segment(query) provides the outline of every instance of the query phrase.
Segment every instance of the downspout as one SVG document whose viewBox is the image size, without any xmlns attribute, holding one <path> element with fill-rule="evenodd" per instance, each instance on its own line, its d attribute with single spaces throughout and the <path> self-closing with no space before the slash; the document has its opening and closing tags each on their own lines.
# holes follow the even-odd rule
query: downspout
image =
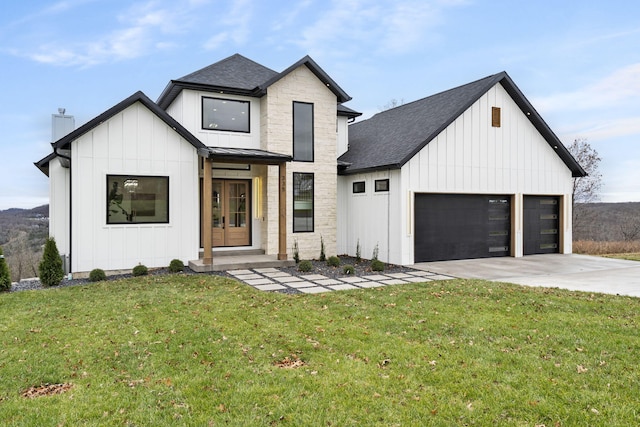
<svg viewBox="0 0 640 427">
<path fill-rule="evenodd" d="M 390 206 L 391 190 L 390 169 L 388 169 L 387 172 L 387 179 L 389 179 L 389 191 L 387 194 L 387 262 L 389 265 L 390 261 L 390 247 L 391 243 L 390 236 L 391 238 L 390 227 L 390 215 L 391 211 Z"/>
<path fill-rule="evenodd" d="M 71 273 L 72 259 L 72 166 L 71 157 L 60 153 L 57 147 L 54 148 L 54 153 L 58 156 L 64 159 L 68 160 L 69 164 L 69 256 L 69 274 Z"/>
</svg>

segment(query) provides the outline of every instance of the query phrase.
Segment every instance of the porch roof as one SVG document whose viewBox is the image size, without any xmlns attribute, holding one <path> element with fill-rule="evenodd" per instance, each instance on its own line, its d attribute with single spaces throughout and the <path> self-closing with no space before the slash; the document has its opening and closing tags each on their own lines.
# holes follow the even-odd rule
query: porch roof
<svg viewBox="0 0 640 427">
<path fill-rule="evenodd" d="M 290 162 L 293 156 L 256 149 L 233 148 L 223 147 L 206 147 L 198 150 L 198 154 L 203 157 L 213 160 L 218 160 L 231 163 L 243 163 L 262 164 L 273 165 L 285 162 Z"/>
</svg>

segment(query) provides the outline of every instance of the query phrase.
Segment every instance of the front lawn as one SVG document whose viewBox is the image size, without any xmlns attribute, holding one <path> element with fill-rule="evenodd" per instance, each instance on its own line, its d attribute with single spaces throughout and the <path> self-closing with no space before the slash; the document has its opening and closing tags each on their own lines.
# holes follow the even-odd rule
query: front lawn
<svg viewBox="0 0 640 427">
<path fill-rule="evenodd" d="M 640 299 L 501 284 L 475 280 L 457 280 L 310 295 L 288 295 L 255 291 L 250 287 L 220 276 L 153 276 L 58 289 L 0 294 L 0 418 L 3 425 L 72 426 L 80 425 L 307 426 L 515 425 L 519 426 L 634 425 L 640 424 L 640 338 L 638 334 Z"/>
</svg>

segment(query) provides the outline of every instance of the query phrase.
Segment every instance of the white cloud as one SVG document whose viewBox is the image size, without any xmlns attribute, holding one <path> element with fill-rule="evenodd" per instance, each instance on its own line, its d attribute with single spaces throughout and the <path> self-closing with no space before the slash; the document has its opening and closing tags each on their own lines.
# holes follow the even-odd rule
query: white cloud
<svg viewBox="0 0 640 427">
<path fill-rule="evenodd" d="M 555 94 L 534 99 L 534 103 L 541 110 L 551 111 L 560 110 L 587 110 L 620 107 L 624 105 L 635 105 L 636 109 L 640 107 L 640 63 L 635 63 L 616 70 L 609 75 L 589 85 L 574 91 Z"/>
<path fill-rule="evenodd" d="M 248 41 L 250 32 L 251 12 L 252 9 L 250 0 L 234 0 L 231 5 L 230 10 L 220 13 L 220 17 L 215 20 L 215 26 L 222 28 L 218 33 L 210 37 L 202 46 L 208 50 L 213 50 L 217 48 L 225 42 L 231 41 L 238 45 L 243 45 Z"/>
<path fill-rule="evenodd" d="M 167 49 L 176 45 L 173 40 L 163 40 L 163 36 L 167 34 L 173 35 L 188 30 L 199 14 L 193 9 L 202 6 L 204 1 L 191 1 L 187 2 L 169 3 L 165 6 L 161 2 L 153 1 L 134 4 L 124 11 L 120 12 L 116 17 L 121 27 L 104 34 L 99 34 L 82 42 L 70 42 L 50 41 L 40 44 L 36 49 L 22 48 L 13 48 L 8 51 L 17 56 L 25 56 L 35 61 L 52 65 L 89 67 L 97 64 L 136 58 L 150 53 L 158 49 Z M 74 6 L 88 1 L 60 2 L 49 8 L 46 14 L 56 13 L 63 14 Z"/>
<path fill-rule="evenodd" d="M 467 3 L 462 1 L 410 0 L 383 2 L 373 2 L 361 0 L 347 2 L 332 0 L 312 24 L 304 28 L 298 40 L 291 42 L 316 56 L 350 56 L 353 49 L 375 53 L 393 54 L 404 53 L 414 50 L 416 46 L 431 43 L 440 37 L 433 29 L 445 22 L 444 12 L 447 8 Z"/>
</svg>

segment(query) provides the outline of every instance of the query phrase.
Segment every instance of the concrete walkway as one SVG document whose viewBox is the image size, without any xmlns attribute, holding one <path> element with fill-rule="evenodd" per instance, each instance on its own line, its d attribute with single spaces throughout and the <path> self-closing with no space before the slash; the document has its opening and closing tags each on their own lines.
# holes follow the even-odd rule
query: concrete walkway
<svg viewBox="0 0 640 427">
<path fill-rule="evenodd" d="M 438 280 L 452 279 L 452 277 L 427 271 L 419 270 L 403 273 L 384 273 L 359 276 L 347 276 L 335 279 L 318 274 L 294 275 L 284 272 L 276 268 L 255 268 L 253 269 L 231 270 L 226 272 L 236 279 L 250 285 L 259 290 L 266 291 L 284 291 L 294 289 L 300 292 L 310 294 L 341 290 L 378 287 L 382 286 L 433 281 Z"/>
<path fill-rule="evenodd" d="M 417 269 L 460 278 L 474 278 L 532 286 L 553 287 L 579 291 L 624 295 L 640 297 L 640 262 L 574 254 L 550 254 L 546 255 L 532 255 L 519 258 L 505 257 L 420 263 L 410 266 Z"/>
</svg>

